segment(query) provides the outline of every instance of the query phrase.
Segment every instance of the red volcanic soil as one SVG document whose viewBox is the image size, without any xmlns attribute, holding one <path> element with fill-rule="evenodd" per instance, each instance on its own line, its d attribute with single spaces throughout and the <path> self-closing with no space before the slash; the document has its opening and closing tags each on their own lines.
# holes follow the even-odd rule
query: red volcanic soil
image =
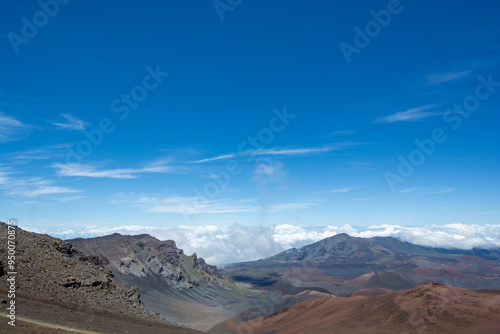
<svg viewBox="0 0 500 334">
<path fill-rule="evenodd" d="M 409 289 L 417 285 L 413 282 L 399 274 L 394 272 L 387 272 L 373 271 L 363 275 L 349 282 L 349 286 L 358 290 L 363 289 L 385 288 L 391 291 Z"/>
<path fill-rule="evenodd" d="M 422 267 L 419 267 L 413 270 L 421 277 L 433 277 L 442 279 L 445 278 L 468 278 L 468 276 L 458 271 L 449 268 L 435 269 L 426 268 Z"/>
<path fill-rule="evenodd" d="M 208 333 L 262 333 L 285 334 L 302 333 L 306 334 L 375 333 L 454 333 L 470 333 L 479 334 L 500 333 L 500 290 L 475 290 L 458 288 L 436 283 L 428 283 L 412 289 L 371 297 L 355 296 L 344 298 L 307 300 L 285 308 L 269 316 L 258 318 L 245 322 L 230 320 L 213 329 Z"/>
</svg>

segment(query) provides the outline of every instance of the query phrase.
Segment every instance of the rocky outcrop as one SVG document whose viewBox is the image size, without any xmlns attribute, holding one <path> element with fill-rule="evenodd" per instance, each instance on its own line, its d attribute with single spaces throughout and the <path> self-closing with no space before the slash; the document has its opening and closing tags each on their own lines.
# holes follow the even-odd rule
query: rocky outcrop
<svg viewBox="0 0 500 334">
<path fill-rule="evenodd" d="M 16 232 L 16 284 L 17 289 L 56 301 L 62 301 L 86 306 L 97 309 L 104 309 L 115 313 L 144 318 L 160 318 L 145 308 L 141 301 L 138 287 L 129 287 L 115 280 L 112 271 L 106 267 L 107 260 L 98 256 L 86 254 L 74 248 L 70 243 L 45 235 L 25 231 L 17 227 Z M 0 272 L 0 276 L 4 276 L 9 271 L 6 267 L 7 243 L 7 227 L 6 223 L 0 223 Z"/>
<path fill-rule="evenodd" d="M 225 319 L 234 317 L 248 310 L 257 309 L 263 304 L 270 301 L 269 296 L 260 292 L 247 289 L 223 278 L 215 266 L 209 265 L 195 254 L 188 256 L 171 240 L 161 241 L 149 235 L 145 234 L 132 236 L 128 235 L 114 234 L 96 238 L 68 240 L 74 247 L 90 255 L 105 259 L 107 265 L 113 272 L 117 280 L 130 286 L 137 285 L 141 292 L 142 299 L 147 307 L 175 323 L 205 331 L 217 323 Z"/>
<path fill-rule="evenodd" d="M 178 249 L 174 241 L 170 240 L 161 241 L 147 234 L 132 236 L 124 236 L 117 233 L 103 237 L 84 239 L 80 238 L 68 240 L 73 246 L 95 257 L 103 258 L 112 269 L 124 274 L 129 274 L 144 278 L 149 275 L 158 275 L 169 285 L 174 288 L 191 289 L 195 287 L 201 288 L 205 285 L 221 285 L 220 281 L 222 277 L 216 267 L 206 264 L 202 258 L 198 258 L 195 252 L 192 256 L 185 255 L 182 249 Z"/>
</svg>

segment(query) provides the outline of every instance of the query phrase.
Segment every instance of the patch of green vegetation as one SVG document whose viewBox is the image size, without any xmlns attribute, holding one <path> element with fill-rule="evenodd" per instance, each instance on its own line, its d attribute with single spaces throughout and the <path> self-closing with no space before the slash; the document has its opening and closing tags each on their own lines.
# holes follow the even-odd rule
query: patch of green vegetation
<svg viewBox="0 0 500 334">
<path fill-rule="evenodd" d="M 395 255 L 391 254 L 390 254 L 371 262 L 371 264 L 379 264 L 388 261 L 392 261 L 396 259 Z"/>
<path fill-rule="evenodd" d="M 44 266 L 40 266 L 40 268 L 42 271 L 42 272 L 46 273 L 46 268 Z"/>
<path fill-rule="evenodd" d="M 257 296 L 264 297 L 261 293 L 247 289 L 242 288 L 233 283 L 226 280 L 221 280 L 221 283 L 228 288 L 232 290 L 228 293 L 232 295 L 232 296 L 239 297 L 253 296 Z"/>
</svg>

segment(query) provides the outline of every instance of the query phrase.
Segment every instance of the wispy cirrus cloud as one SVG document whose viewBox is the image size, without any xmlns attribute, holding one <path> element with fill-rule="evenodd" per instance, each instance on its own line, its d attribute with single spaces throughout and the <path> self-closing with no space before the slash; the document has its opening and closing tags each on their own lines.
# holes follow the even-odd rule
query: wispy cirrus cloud
<svg viewBox="0 0 500 334">
<path fill-rule="evenodd" d="M 225 200 L 213 200 L 209 201 L 198 197 L 192 197 L 173 195 L 174 196 L 162 197 L 156 197 L 144 196 L 139 198 L 137 202 L 144 212 L 153 213 L 176 213 L 193 215 L 191 214 L 217 214 L 234 213 L 257 212 L 260 208 L 250 205 L 243 205 Z"/>
<path fill-rule="evenodd" d="M 462 71 L 458 72 L 438 73 L 434 73 L 430 74 L 426 77 L 427 81 L 427 85 L 433 85 L 458 79 L 467 76 L 472 72 L 469 71 Z"/>
<path fill-rule="evenodd" d="M 318 205 L 320 203 L 312 202 L 292 202 L 288 203 L 285 203 L 277 204 L 266 206 L 261 210 L 261 212 L 266 213 L 276 213 L 281 211 L 300 210 L 305 210 Z"/>
<path fill-rule="evenodd" d="M 401 121 L 405 122 L 410 121 L 417 121 L 426 118 L 445 114 L 444 112 L 438 111 L 425 111 L 431 109 L 438 107 L 439 106 L 431 104 L 427 105 L 413 108 L 390 115 L 380 117 L 375 120 L 375 123 L 392 123 Z"/>
<path fill-rule="evenodd" d="M 415 188 L 410 188 L 404 189 L 397 191 L 400 193 L 406 193 L 417 192 L 431 194 L 439 194 L 448 193 L 456 191 L 456 189 L 449 187 L 439 187 L 435 188 L 423 187 L 413 187 Z"/>
<path fill-rule="evenodd" d="M 88 196 L 66 196 L 64 197 L 59 197 L 58 200 L 64 202 L 66 202 L 78 200 L 86 198 L 88 198 Z"/>
<path fill-rule="evenodd" d="M 334 188 L 323 192 L 326 193 L 346 193 L 356 189 L 357 188 L 349 187 L 346 187 L 342 188 Z"/>
<path fill-rule="evenodd" d="M 83 177 L 104 178 L 127 179 L 133 179 L 138 177 L 136 174 L 140 172 L 138 170 L 126 169 L 106 169 L 98 170 L 97 167 L 86 164 L 66 164 L 56 163 L 52 166 L 57 169 L 57 173 L 62 176 L 79 176 Z"/>
<path fill-rule="evenodd" d="M 499 215 L 500 213 L 500 211 L 482 211 L 484 212 L 479 212 L 469 213 L 466 215 L 472 216 L 489 215 Z"/>
<path fill-rule="evenodd" d="M 77 190 L 66 187 L 52 186 L 47 186 L 49 185 L 45 186 L 42 186 L 35 189 L 30 190 L 21 192 L 22 196 L 34 197 L 51 194 L 61 194 L 74 193 L 79 191 Z"/>
<path fill-rule="evenodd" d="M 61 116 L 67 121 L 60 123 L 62 122 L 54 122 L 46 121 L 49 123 L 63 130 L 83 130 L 90 124 L 86 122 L 85 122 L 70 114 L 61 114 Z"/>
<path fill-rule="evenodd" d="M 343 136 L 353 134 L 357 132 L 354 130 L 340 130 L 338 131 L 334 131 L 328 134 L 326 137 L 341 136 Z"/>
<path fill-rule="evenodd" d="M 129 179 L 134 179 L 145 173 L 164 173 L 173 172 L 173 168 L 166 165 L 167 161 L 165 160 L 158 160 L 147 165 L 141 168 L 132 169 L 128 168 L 104 169 L 99 169 L 99 166 L 88 164 L 69 164 L 55 163 L 51 166 L 56 169 L 57 174 L 61 176 L 71 176 L 97 178 Z"/>
<path fill-rule="evenodd" d="M 24 123 L 12 116 L 10 116 L 0 111 L 0 143 L 5 143 L 19 140 L 24 138 L 28 136 L 29 132 L 30 132 L 36 127 L 31 125 Z"/>
<path fill-rule="evenodd" d="M 416 191 L 421 189 L 416 187 L 414 188 L 410 188 L 404 189 L 397 191 L 400 193 L 405 193 L 416 192 Z"/>
<path fill-rule="evenodd" d="M 4 170 L 0 170 L 0 188 L 4 189 L 7 195 L 16 195 L 26 197 L 37 197 L 46 195 L 75 193 L 80 191 L 76 189 L 54 185 L 54 181 L 45 179 L 38 177 L 25 178 L 15 177 L 16 173 L 10 170 L 2 169 Z"/>
<path fill-rule="evenodd" d="M 325 153 L 340 150 L 349 149 L 363 144 L 365 143 L 345 142 L 318 147 L 298 148 L 280 148 L 258 149 L 250 149 L 239 152 L 226 154 L 194 161 L 194 163 L 201 163 L 229 159 L 265 156 L 286 156 L 290 157 L 295 156 L 306 156 Z"/>
<path fill-rule="evenodd" d="M 21 164 L 26 163 L 33 160 L 44 160 L 60 158 L 64 157 L 67 153 L 66 148 L 73 146 L 73 144 L 58 144 L 56 145 L 52 145 L 16 152 L 14 152 L 2 155 L 2 157 L 10 163 Z"/>
<path fill-rule="evenodd" d="M 235 200 L 223 199 L 209 200 L 196 196 L 183 196 L 176 194 L 168 195 L 124 194 L 120 193 L 112 196 L 110 200 L 110 204 L 121 205 L 134 206 L 147 213 L 170 213 L 188 215 L 217 214 L 252 213 L 267 213 L 271 214 L 283 211 L 298 210 L 305 210 L 318 204 L 317 202 L 311 201 L 284 202 L 267 205 L 263 208 L 256 199 L 245 199 Z"/>
</svg>

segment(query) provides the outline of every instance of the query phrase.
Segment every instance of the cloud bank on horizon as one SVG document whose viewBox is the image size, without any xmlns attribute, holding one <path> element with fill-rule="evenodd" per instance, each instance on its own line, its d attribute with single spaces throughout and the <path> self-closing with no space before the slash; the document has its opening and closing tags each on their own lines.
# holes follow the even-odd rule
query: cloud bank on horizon
<svg viewBox="0 0 500 334">
<path fill-rule="evenodd" d="M 369 238 L 377 236 L 394 237 L 400 240 L 423 246 L 450 249 L 459 249 L 470 250 L 474 248 L 484 248 L 488 249 L 500 247 L 500 225 L 473 225 L 459 224 L 431 225 L 416 227 L 384 224 L 371 226 L 364 229 L 355 228 L 347 224 L 340 226 L 312 227 L 295 226 L 287 224 L 271 226 L 244 226 L 237 224 L 220 227 L 214 225 L 202 226 L 180 226 L 176 228 L 163 228 L 133 225 L 108 228 L 90 226 L 80 229 L 66 229 L 49 231 L 32 228 L 27 229 L 36 232 L 44 232 L 63 239 L 69 239 L 79 237 L 94 237 L 117 233 L 125 235 L 149 234 L 161 240 L 174 240 L 179 248 L 184 249 L 185 253 L 190 254 L 195 252 L 210 264 L 221 266 L 231 263 L 256 260 L 268 257 L 291 248 L 298 248 L 341 233 L 346 233 L 355 237 Z"/>
</svg>

